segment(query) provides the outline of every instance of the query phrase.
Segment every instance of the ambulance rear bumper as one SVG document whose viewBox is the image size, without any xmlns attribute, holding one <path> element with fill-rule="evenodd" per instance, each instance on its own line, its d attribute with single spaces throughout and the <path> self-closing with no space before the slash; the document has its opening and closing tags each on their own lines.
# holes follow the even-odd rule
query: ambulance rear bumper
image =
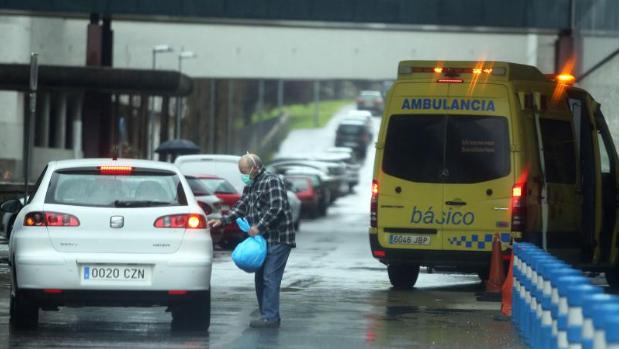
<svg viewBox="0 0 619 349">
<path fill-rule="evenodd" d="M 406 264 L 418 265 L 431 267 L 440 270 L 450 270 L 466 272 L 475 272 L 489 267 L 490 263 L 491 253 L 486 251 L 458 251 L 436 250 L 426 250 L 387 248 L 380 245 L 377 234 L 369 234 L 370 245 L 373 256 L 382 263 L 387 265 Z M 376 251 L 384 251 L 384 254 L 380 252 L 376 254 Z"/>
</svg>

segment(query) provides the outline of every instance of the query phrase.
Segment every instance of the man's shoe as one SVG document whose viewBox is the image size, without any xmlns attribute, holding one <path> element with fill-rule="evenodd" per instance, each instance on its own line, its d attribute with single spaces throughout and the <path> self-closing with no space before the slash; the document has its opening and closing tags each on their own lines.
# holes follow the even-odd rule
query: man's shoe
<svg viewBox="0 0 619 349">
<path fill-rule="evenodd" d="M 273 321 L 266 320 L 261 318 L 261 319 L 252 320 L 250 323 L 250 327 L 255 328 L 278 328 L 280 325 L 280 320 L 271 320 Z"/>
</svg>

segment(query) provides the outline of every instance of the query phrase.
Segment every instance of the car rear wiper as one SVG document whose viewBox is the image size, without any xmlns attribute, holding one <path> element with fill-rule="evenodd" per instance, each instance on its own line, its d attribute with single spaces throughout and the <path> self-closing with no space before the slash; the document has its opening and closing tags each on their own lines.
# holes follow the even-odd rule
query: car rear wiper
<svg viewBox="0 0 619 349">
<path fill-rule="evenodd" d="M 114 206 L 117 207 L 141 207 L 162 206 L 166 206 L 171 205 L 174 203 L 163 201 L 141 200 L 117 200 L 115 201 L 114 202 Z"/>
</svg>

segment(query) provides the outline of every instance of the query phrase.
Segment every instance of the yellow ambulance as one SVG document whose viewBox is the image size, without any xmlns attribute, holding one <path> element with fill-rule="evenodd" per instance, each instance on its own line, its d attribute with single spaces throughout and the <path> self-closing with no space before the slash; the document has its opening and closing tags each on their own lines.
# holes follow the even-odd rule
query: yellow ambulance
<svg viewBox="0 0 619 349">
<path fill-rule="evenodd" d="M 618 285 L 617 263 L 617 152 L 599 105 L 586 91 L 570 86 L 574 78 L 568 75 L 546 76 L 534 67 L 506 62 L 426 61 L 401 61 L 398 68 L 398 78 L 388 93 L 376 147 L 371 204 L 370 244 L 373 256 L 388 266 L 389 279 L 395 288 L 414 287 L 421 266 L 477 273 L 483 278 L 489 267 L 493 239 L 497 235 L 505 250 L 513 239 L 532 242 L 569 261 L 585 268 L 606 271 L 609 284 Z"/>
</svg>

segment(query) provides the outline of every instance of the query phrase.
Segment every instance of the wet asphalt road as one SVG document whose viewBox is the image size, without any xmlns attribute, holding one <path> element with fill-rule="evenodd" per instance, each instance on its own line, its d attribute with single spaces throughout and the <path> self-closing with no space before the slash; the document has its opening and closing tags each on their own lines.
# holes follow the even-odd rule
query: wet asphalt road
<svg viewBox="0 0 619 349">
<path fill-rule="evenodd" d="M 510 322 L 499 315 L 499 303 L 477 302 L 474 294 L 484 289 L 475 275 L 421 274 L 416 289 L 407 291 L 391 290 L 385 267 L 371 257 L 367 240 L 366 214 L 351 212 L 347 205 L 362 198 L 355 195 L 341 199 L 326 218 L 313 221 L 304 221 L 298 237 L 298 248 L 292 252 L 284 279 L 282 293 L 282 327 L 277 330 L 258 330 L 247 327 L 256 304 L 253 289 L 253 276 L 235 268 L 225 250 L 217 252 L 212 281 L 212 323 L 209 332 L 175 331 L 170 330 L 170 315 L 161 308 L 63 308 L 58 312 L 42 312 L 38 329 L 24 332 L 11 332 L 8 326 L 8 277 L 5 263 L 0 268 L 0 347 L 17 348 L 266 348 L 523 348 Z"/>
<path fill-rule="evenodd" d="M 421 273 L 415 289 L 408 291 L 393 290 L 388 280 L 386 268 L 371 257 L 368 240 L 369 200 L 373 151 L 370 151 L 362 173 L 361 183 L 356 193 L 337 200 L 327 217 L 311 221 L 303 220 L 297 239 L 298 247 L 292 251 L 282 285 L 281 302 L 282 325 L 280 329 L 252 329 L 247 326 L 257 305 L 253 288 L 253 275 L 238 270 L 231 261 L 229 251 L 216 251 L 212 278 L 212 307 L 211 326 L 208 332 L 174 331 L 170 328 L 171 316 L 162 308 L 63 308 L 58 312 L 42 312 L 37 330 L 17 332 L 8 329 L 8 277 L 6 263 L 0 263 L 0 347 L 25 348 L 343 348 L 525 348 L 509 320 L 499 314 L 500 303 L 478 302 L 474 295 L 484 289 L 476 275 Z M 303 140 L 326 146 L 332 144 L 328 138 L 334 127 L 332 122 L 321 135 L 315 131 L 298 131 L 289 136 L 298 141 L 284 143 L 283 148 L 294 152 L 296 147 L 303 148 Z M 0 254 L 5 253 L 6 246 L 0 245 Z"/>
</svg>

